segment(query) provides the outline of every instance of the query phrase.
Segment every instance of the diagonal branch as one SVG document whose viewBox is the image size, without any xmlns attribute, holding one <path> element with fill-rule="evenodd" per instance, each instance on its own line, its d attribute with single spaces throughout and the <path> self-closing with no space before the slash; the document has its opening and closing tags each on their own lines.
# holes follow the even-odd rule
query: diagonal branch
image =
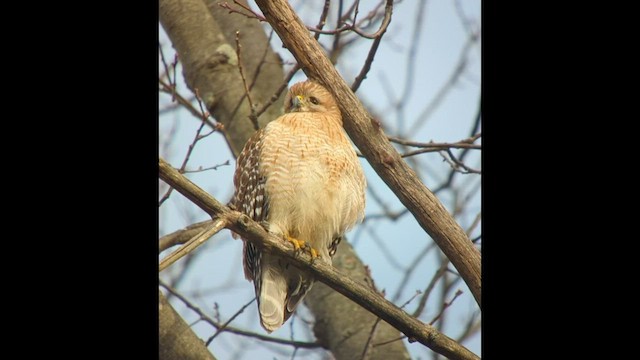
<svg viewBox="0 0 640 360">
<path fill-rule="evenodd" d="M 429 234 L 457 269 L 471 291 L 477 303 L 481 308 L 481 256 L 479 251 L 434 194 L 420 181 L 416 173 L 407 164 L 388 140 L 382 129 L 371 117 L 326 56 L 317 41 L 309 33 L 302 21 L 294 12 L 286 0 L 256 0 L 257 4 L 268 21 L 279 36 L 285 46 L 294 56 L 308 77 L 317 81 L 328 89 L 336 99 L 341 99 L 338 104 L 343 116 L 344 126 L 350 137 L 376 172 L 410 211 L 424 230 Z"/>
<path fill-rule="evenodd" d="M 159 177 L 168 184 L 186 197 L 212 217 L 226 221 L 226 227 L 240 235 L 261 249 L 282 256 L 286 256 L 294 266 L 310 272 L 320 281 L 381 318 L 412 339 L 451 359 L 479 359 L 476 355 L 450 338 L 409 315 L 371 289 L 338 272 L 334 267 L 321 262 L 311 262 L 310 256 L 305 253 L 295 253 L 290 244 L 286 243 L 276 236 L 267 232 L 262 226 L 245 215 L 231 209 L 219 202 L 178 172 L 163 159 L 159 159 Z"/>
</svg>

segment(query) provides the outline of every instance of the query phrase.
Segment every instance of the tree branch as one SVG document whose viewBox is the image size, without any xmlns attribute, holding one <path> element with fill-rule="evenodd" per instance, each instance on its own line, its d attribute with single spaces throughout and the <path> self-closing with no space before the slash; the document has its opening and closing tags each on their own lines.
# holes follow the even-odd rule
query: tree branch
<svg viewBox="0 0 640 360">
<path fill-rule="evenodd" d="M 374 121 L 331 63 L 316 40 L 312 37 L 300 19 L 294 12 L 286 0 L 255 0 L 267 20 L 279 36 L 285 46 L 301 65 L 308 77 L 324 85 L 335 98 L 340 100 L 338 104 L 343 116 L 344 126 L 350 137 L 377 173 L 415 217 L 419 224 L 433 239 L 457 269 L 471 291 L 477 303 L 481 308 L 481 254 L 462 229 L 435 196 L 419 179 L 417 175 L 402 159 L 400 155 L 389 142 L 379 125 Z"/>
<path fill-rule="evenodd" d="M 232 210 L 220 203 L 177 171 L 162 159 L 159 159 L 159 177 L 186 197 L 212 217 L 225 221 L 227 228 L 237 233 L 261 249 L 282 256 L 286 256 L 293 265 L 310 272 L 319 280 L 381 318 L 412 339 L 419 342 L 437 352 L 452 359 L 479 359 L 476 355 L 447 336 L 438 332 L 432 327 L 410 316 L 374 291 L 342 274 L 331 266 L 321 262 L 311 262 L 310 254 L 294 252 L 291 245 L 278 237 L 269 233 L 260 225 L 242 213 Z"/>
</svg>

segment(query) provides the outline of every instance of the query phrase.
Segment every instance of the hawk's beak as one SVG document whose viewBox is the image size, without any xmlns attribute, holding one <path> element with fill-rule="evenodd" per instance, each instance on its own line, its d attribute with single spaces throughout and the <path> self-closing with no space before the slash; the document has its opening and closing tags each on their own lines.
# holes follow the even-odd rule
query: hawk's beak
<svg viewBox="0 0 640 360">
<path fill-rule="evenodd" d="M 304 97 L 301 95 L 297 95 L 292 99 L 293 107 L 294 108 L 300 108 L 304 103 Z"/>
</svg>

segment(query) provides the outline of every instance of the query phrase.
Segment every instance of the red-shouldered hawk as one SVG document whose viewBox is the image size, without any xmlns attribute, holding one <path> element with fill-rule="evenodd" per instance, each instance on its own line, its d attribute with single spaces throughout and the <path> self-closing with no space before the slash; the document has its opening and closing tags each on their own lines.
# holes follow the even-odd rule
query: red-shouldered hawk
<svg viewBox="0 0 640 360">
<path fill-rule="evenodd" d="M 293 243 L 295 248 L 308 248 L 312 255 L 331 265 L 331 259 L 343 234 L 364 217 L 366 180 L 357 156 L 344 130 L 340 111 L 332 95 L 323 86 L 311 81 L 305 81 L 292 86 L 285 98 L 285 114 L 271 122 L 252 136 L 237 159 L 234 181 L 236 189 L 232 202 L 236 208 L 256 221 L 267 221 L 269 232 L 276 234 Z M 249 242 L 244 241 L 243 251 L 244 255 L 243 262 L 245 277 L 254 283 L 262 327 L 269 333 L 277 329 L 288 319 L 315 281 L 311 275 L 290 264 L 288 260 L 269 253 L 263 253 Z"/>
</svg>

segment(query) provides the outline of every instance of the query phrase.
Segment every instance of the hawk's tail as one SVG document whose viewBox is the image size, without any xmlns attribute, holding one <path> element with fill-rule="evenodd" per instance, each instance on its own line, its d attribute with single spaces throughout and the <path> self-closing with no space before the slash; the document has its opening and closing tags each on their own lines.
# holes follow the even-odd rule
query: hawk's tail
<svg viewBox="0 0 640 360">
<path fill-rule="evenodd" d="M 261 282 L 259 292 L 259 309 L 261 320 L 261 325 L 270 333 L 278 329 L 282 324 L 288 320 L 300 302 L 305 296 L 311 288 L 314 282 L 313 278 L 307 274 L 303 273 L 292 266 L 284 269 L 273 267 L 261 274 Z"/>
<path fill-rule="evenodd" d="M 261 324 L 266 331 L 270 333 L 281 327 L 285 320 L 284 315 L 285 300 L 287 292 L 287 285 L 285 279 L 281 274 L 267 271 L 262 274 L 261 284 L 258 296 L 259 310 L 261 320 Z"/>
</svg>

